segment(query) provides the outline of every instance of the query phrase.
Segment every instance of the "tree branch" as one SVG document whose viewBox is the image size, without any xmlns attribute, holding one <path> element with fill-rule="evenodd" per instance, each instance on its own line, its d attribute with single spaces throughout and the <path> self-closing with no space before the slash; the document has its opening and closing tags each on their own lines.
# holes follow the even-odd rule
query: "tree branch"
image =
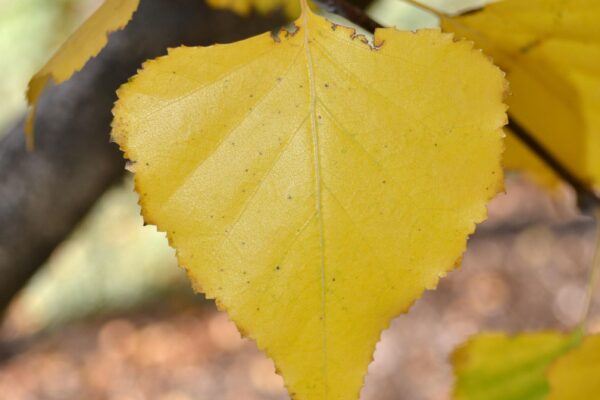
<svg viewBox="0 0 600 400">
<path fill-rule="evenodd" d="M 341 16 L 347 19 L 357 25 L 370 32 L 374 32 L 376 28 L 384 27 L 375 21 L 361 8 L 344 0 L 317 0 L 316 2 L 326 10 Z"/>
</svg>

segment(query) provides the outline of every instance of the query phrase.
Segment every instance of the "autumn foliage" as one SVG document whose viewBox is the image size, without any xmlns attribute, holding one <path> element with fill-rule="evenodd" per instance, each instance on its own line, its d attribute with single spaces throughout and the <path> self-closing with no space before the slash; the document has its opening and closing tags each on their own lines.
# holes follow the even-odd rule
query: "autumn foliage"
<svg viewBox="0 0 600 400">
<path fill-rule="evenodd" d="M 600 178 L 600 3 L 594 0 L 505 0 L 464 15 L 450 16 L 410 0 L 440 16 L 442 30 L 401 31 L 394 28 L 377 29 L 372 37 L 357 34 L 355 29 L 330 22 L 306 2 L 212 1 L 212 5 L 245 14 L 255 7 L 264 13 L 283 5 L 295 19 L 293 27 L 226 45 L 172 48 L 166 56 L 146 62 L 137 75 L 119 89 L 115 106 L 112 137 L 132 164 L 144 220 L 166 233 L 195 289 L 206 294 L 273 359 L 292 397 L 301 400 L 357 400 L 376 342 L 393 317 L 407 311 L 412 303 L 457 265 L 477 224 L 486 218 L 486 204 L 503 186 L 502 154 L 505 168 L 525 169 L 551 190 L 565 176 L 510 133 L 505 144 L 503 127 L 509 119 L 550 154 L 593 197 Z M 454 397 L 469 400 L 591 399 L 599 396 L 600 350 L 598 336 L 586 336 L 585 315 L 578 330 L 572 333 L 538 332 L 515 335 L 481 334 L 457 349 L 453 358 L 457 380 Z M 31 81 L 28 97 L 33 107 L 48 79 L 61 83 L 104 47 L 107 33 L 124 27 L 139 3 L 107 1 Z"/>
</svg>

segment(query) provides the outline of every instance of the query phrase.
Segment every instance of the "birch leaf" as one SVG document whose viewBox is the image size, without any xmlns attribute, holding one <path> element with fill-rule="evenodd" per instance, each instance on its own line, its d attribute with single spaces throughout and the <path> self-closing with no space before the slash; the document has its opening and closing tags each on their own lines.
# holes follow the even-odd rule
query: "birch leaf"
<svg viewBox="0 0 600 400">
<path fill-rule="evenodd" d="M 27 93 L 27 99 L 32 108 L 27 120 L 26 129 L 30 145 L 33 139 L 33 120 L 37 101 L 50 79 L 56 84 L 60 84 L 68 79 L 85 65 L 89 59 L 97 55 L 106 46 L 108 33 L 119 30 L 126 26 L 139 4 L 139 0 L 106 0 L 95 13 L 90 16 L 67 40 L 44 66 L 32 78 L 29 83 Z"/>
<path fill-rule="evenodd" d="M 549 385 L 546 375 L 548 369 L 552 362 L 567 352 L 578 343 L 581 336 L 562 334 L 556 332 L 525 333 L 510 337 L 504 334 L 481 334 L 471 339 L 455 351 L 452 358 L 456 380 L 454 398 L 459 400 L 545 400 L 549 392 Z"/>
<path fill-rule="evenodd" d="M 597 398 L 600 393 L 600 348 L 600 335 L 592 335 L 584 338 L 582 342 L 579 346 L 560 358 L 550 367 L 548 375 L 550 387 L 550 393 L 547 400 L 569 400 L 592 399 Z"/>
<path fill-rule="evenodd" d="M 214 8 L 221 9 L 228 9 L 242 16 L 247 16 L 254 10 L 258 11 L 261 14 L 266 14 L 274 11 L 278 9 L 283 9 L 286 15 L 291 18 L 297 18 L 300 12 L 299 2 L 296 0 L 207 0 L 207 4 Z"/>
<path fill-rule="evenodd" d="M 294 400 L 356 400 L 376 343 L 392 317 L 406 311 L 425 289 L 433 289 L 440 278 L 456 265 L 476 224 L 486 217 L 485 203 L 501 188 L 502 126 L 505 122 L 503 73 L 468 42 L 454 42 L 451 35 L 432 30 L 415 33 L 386 29 L 376 31 L 373 46 L 365 38 L 312 13 L 306 5 L 293 33 L 282 31 L 274 38 L 269 32 L 234 44 L 172 49 L 167 56 L 146 63 L 142 71 L 120 89 L 114 111 L 113 138 L 132 162 L 144 219 L 166 233 L 196 289 L 215 299 L 244 333 L 273 358 Z"/>
<path fill-rule="evenodd" d="M 511 86 L 512 95 L 509 100 L 511 115 L 579 178 L 595 185 L 600 185 L 600 100 L 600 5 L 597 0 L 504 0 L 486 6 L 483 10 L 452 18 L 442 18 L 443 29 L 474 40 L 477 46 L 483 48 L 506 73 Z M 519 157 L 518 150 L 507 147 L 507 167 L 513 167 L 511 160 L 517 160 L 514 166 L 531 165 L 527 160 Z M 537 167 L 533 164 L 531 169 L 535 171 Z"/>
</svg>

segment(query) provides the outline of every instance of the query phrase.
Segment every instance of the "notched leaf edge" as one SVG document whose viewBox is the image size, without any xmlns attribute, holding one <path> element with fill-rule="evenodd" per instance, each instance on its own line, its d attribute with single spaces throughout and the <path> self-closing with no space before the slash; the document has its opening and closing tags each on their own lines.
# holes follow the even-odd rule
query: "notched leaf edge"
<svg viewBox="0 0 600 400">
<path fill-rule="evenodd" d="M 501 95 L 501 100 L 504 107 L 504 119 L 496 129 L 501 140 L 505 137 L 503 128 L 508 122 L 506 101 L 509 91 L 509 82 L 505 79 L 506 74 L 492 62 L 490 57 L 481 50 L 474 47 L 474 42 L 463 38 L 456 38 L 454 34 L 443 32 L 439 29 L 425 29 L 414 31 L 401 31 L 395 28 L 377 28 L 371 43 L 365 35 L 356 33 L 356 29 L 329 21 L 333 30 L 343 29 L 351 40 L 360 43 L 373 51 L 380 51 L 385 48 L 385 40 L 380 36 L 388 31 L 393 31 L 415 35 L 423 34 L 427 32 L 436 32 L 447 38 L 451 42 L 467 46 L 467 50 L 478 54 L 483 57 L 495 67 L 501 74 L 504 86 Z M 193 276 L 190 270 L 183 262 L 179 249 L 174 248 L 173 233 L 160 227 L 149 214 L 144 205 L 144 197 L 137 175 L 134 171 L 134 189 L 138 194 L 138 204 L 145 224 L 155 225 L 157 231 L 165 233 L 168 243 L 175 251 L 179 267 L 184 270 L 195 292 L 202 294 L 208 299 L 214 300 L 218 310 L 226 313 L 229 320 L 233 322 L 242 336 L 253 340 L 261 350 L 274 362 L 276 373 L 283 377 L 279 366 L 268 348 L 260 344 L 257 339 L 249 332 L 230 317 L 228 308 L 213 295 L 207 293 Z M 389 329 L 394 319 L 409 312 L 416 302 L 425 295 L 426 291 L 432 291 L 436 289 L 440 280 L 460 267 L 469 239 L 475 232 L 477 225 L 488 218 L 488 202 L 499 193 L 504 191 L 504 175 L 501 162 L 505 149 L 503 139 L 502 146 L 497 162 L 497 189 L 489 191 L 483 208 L 470 224 L 470 229 L 463 243 L 461 254 L 449 269 L 440 273 L 426 285 L 423 291 L 403 310 L 387 321 L 381 330 L 378 342 L 380 342 L 382 334 Z M 113 121 L 111 139 L 119 144 L 125 158 L 136 164 L 127 148 L 126 141 L 113 139 L 117 135 L 123 138 L 122 132 L 127 132 L 121 126 L 121 122 L 116 119 L 119 102 L 118 99 L 112 111 L 115 117 Z M 282 43 L 281 37 L 286 38 L 296 35 L 302 27 L 294 23 L 295 31 L 284 27 L 276 32 L 267 32 L 257 36 L 269 36 L 275 46 Z M 142 73 L 147 67 L 162 60 L 178 49 L 189 46 L 181 46 L 174 48 L 169 48 L 166 55 L 144 62 L 138 72 Z M 117 96 L 120 100 L 121 94 L 127 85 L 135 81 L 138 75 L 136 74 L 117 90 Z M 284 378 L 284 384 L 292 399 L 296 397 Z M 369 364 L 373 363 L 375 350 L 372 350 Z M 367 374 L 365 373 L 362 380 L 363 388 Z M 227 44 L 216 44 L 208 47 L 223 46 Z"/>
</svg>

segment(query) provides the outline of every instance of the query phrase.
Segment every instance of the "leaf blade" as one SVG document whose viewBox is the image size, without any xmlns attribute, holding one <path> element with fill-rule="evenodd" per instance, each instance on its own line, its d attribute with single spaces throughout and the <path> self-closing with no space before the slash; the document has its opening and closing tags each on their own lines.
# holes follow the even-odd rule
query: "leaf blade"
<svg viewBox="0 0 600 400">
<path fill-rule="evenodd" d="M 485 218 L 485 203 L 501 186 L 500 154 L 505 111 L 502 101 L 505 87 L 502 74 L 468 44 L 431 30 L 414 34 L 387 29 L 376 32 L 374 49 L 353 32 L 310 13 L 296 22 L 296 33 L 280 32 L 278 41 L 265 34 L 229 45 L 172 49 L 168 56 L 146 63 L 142 72 L 120 89 L 112 136 L 134 165 L 145 220 L 165 232 L 196 287 L 227 310 L 242 332 L 254 339 L 274 359 L 294 399 L 356 399 L 377 339 L 392 317 L 406 310 L 425 288 L 434 288 L 439 278 L 455 266 L 476 223 Z M 434 79 L 427 79 L 427 65 L 444 65 Z M 311 58 L 312 74 L 306 63 Z"/>
</svg>

